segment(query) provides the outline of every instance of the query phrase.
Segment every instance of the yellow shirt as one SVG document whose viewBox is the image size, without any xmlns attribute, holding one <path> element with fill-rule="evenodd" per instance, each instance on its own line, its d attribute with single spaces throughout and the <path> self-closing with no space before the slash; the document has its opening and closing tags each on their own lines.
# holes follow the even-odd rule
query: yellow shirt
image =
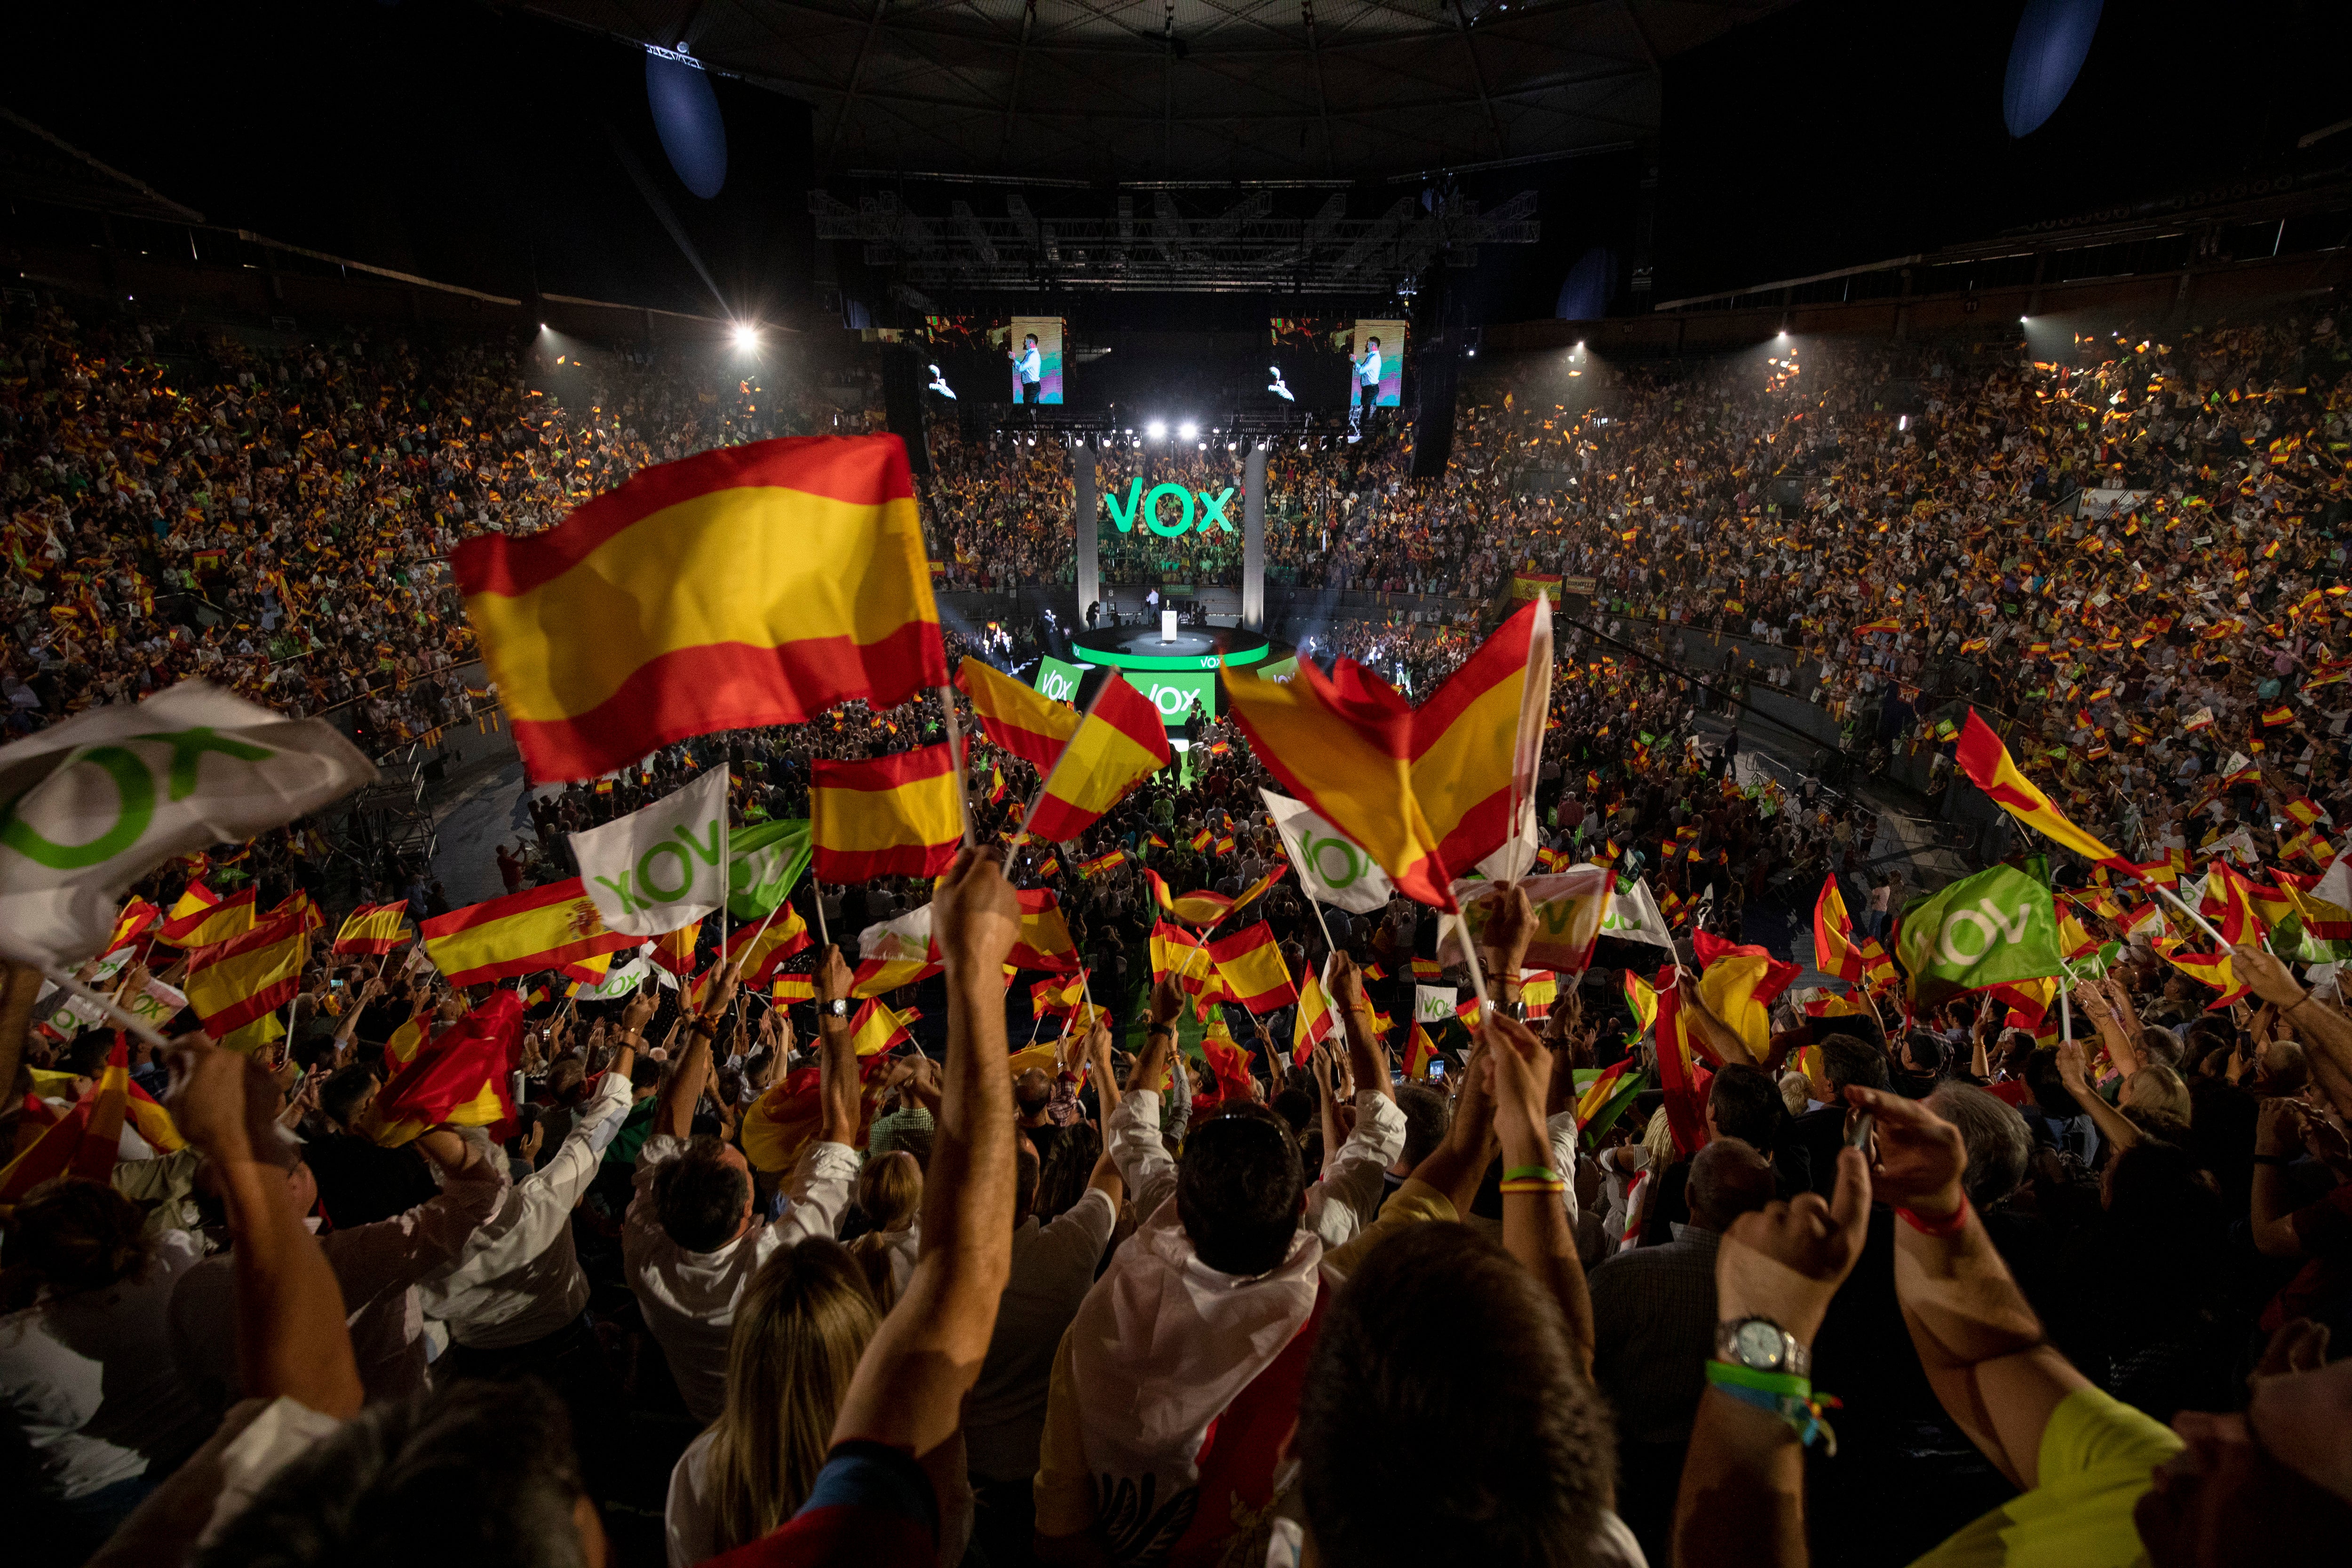
<svg viewBox="0 0 2352 1568">
<path fill-rule="evenodd" d="M 2053 1412 L 2041 1442 L 2038 1487 L 1973 1521 L 1915 1563 L 1913 1568 L 2127 1568 L 2148 1562 L 2133 1522 L 2133 1508 L 2150 1486 L 2153 1468 L 2179 1451 L 2184 1444 L 2170 1429 L 2093 1387 L 2070 1394 Z"/>
</svg>

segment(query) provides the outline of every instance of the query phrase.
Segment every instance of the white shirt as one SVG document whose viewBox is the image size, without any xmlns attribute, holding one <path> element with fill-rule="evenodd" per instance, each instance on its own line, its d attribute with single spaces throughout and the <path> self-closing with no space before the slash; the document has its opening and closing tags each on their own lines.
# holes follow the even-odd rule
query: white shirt
<svg viewBox="0 0 2352 1568">
<path fill-rule="evenodd" d="M 1360 380 L 1364 386 L 1376 386 L 1382 381 L 1382 360 L 1381 349 L 1370 346 L 1359 365 Z"/>
<path fill-rule="evenodd" d="M 470 1234 L 459 1260 L 416 1284 L 424 1315 L 446 1321 L 455 1342 L 474 1349 L 502 1349 L 529 1344 L 562 1329 L 585 1310 L 590 1288 L 576 1261 L 570 1226 L 571 1212 L 594 1175 L 604 1150 L 617 1131 L 631 1101 L 628 1075 L 606 1071 L 583 1106 L 558 1152 L 547 1164 L 508 1189 L 494 1215 Z"/>
<path fill-rule="evenodd" d="M 709 1462 L 716 1429 L 705 1429 L 690 1443 L 672 1470 L 665 1508 L 665 1531 L 669 1568 L 689 1568 L 716 1555 L 720 1552 Z"/>
<path fill-rule="evenodd" d="M 418 1279 L 456 1260 L 476 1231 L 497 1212 L 509 1186 L 503 1152 L 493 1152 L 459 1174 L 444 1174 L 441 1193 L 432 1200 L 385 1220 L 331 1232 L 319 1238 L 346 1305 L 348 1327 L 364 1393 L 369 1402 L 402 1398 L 426 1388 L 424 1313 L 414 1287 Z M 178 1280 L 170 1306 L 172 1357 L 192 1389 L 219 1409 L 246 1397 L 237 1378 L 235 1333 L 237 1314 L 233 1258 L 220 1254 L 198 1263 Z"/>
<path fill-rule="evenodd" d="M 635 1194 L 625 1217 L 624 1274 L 635 1295 L 647 1327 L 661 1345 L 686 1405 L 698 1422 L 713 1422 L 724 1410 L 729 1345 L 735 1310 L 744 1290 L 766 1259 L 812 1236 L 833 1236 L 858 1170 L 858 1155 L 846 1144 L 812 1142 L 799 1160 L 783 1215 L 706 1253 L 688 1252 L 672 1241 L 657 1218 L 650 1188 L 659 1165 L 682 1154 L 685 1145 L 676 1138 L 657 1132 L 645 1140 L 635 1167 Z"/>
<path fill-rule="evenodd" d="M 152 1461 L 170 1469 L 204 1440 L 212 1427 L 166 1354 L 161 1354 L 173 1286 L 200 1258 L 198 1239 L 177 1230 L 157 1237 L 143 1270 L 104 1289 L 45 1299 L 0 1319 L 0 1403 L 25 1434 L 43 1490 L 68 1501 L 146 1473 Z"/>
<path fill-rule="evenodd" d="M 965 1407 L 963 1423 L 970 1473 L 984 1480 L 1021 1480 L 1035 1474 L 1054 1359 L 1061 1339 L 1095 1281 L 1096 1271 L 1117 1221 L 1117 1208 L 1104 1190 L 1088 1187 L 1067 1212 L 1043 1225 L 1032 1215 L 1013 1233 L 1011 1268 L 988 1351 Z"/>
<path fill-rule="evenodd" d="M 1402 1152 L 1406 1135 L 1405 1116 L 1392 1100 L 1371 1088 L 1358 1092 L 1356 1123 L 1335 1154 L 1326 1163 L 1321 1179 L 1307 1189 L 1304 1223 L 1329 1249 L 1343 1245 L 1375 1218 L 1388 1194 L 1381 1176 Z"/>
</svg>

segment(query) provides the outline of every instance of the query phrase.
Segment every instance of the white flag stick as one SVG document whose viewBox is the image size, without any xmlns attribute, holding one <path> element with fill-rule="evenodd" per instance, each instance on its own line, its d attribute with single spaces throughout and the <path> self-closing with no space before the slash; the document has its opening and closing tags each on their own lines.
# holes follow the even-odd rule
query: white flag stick
<svg viewBox="0 0 2352 1568">
<path fill-rule="evenodd" d="M 46 968 L 42 971 L 48 979 L 65 992 L 92 1005 L 117 1026 L 157 1049 L 169 1049 L 171 1042 L 147 1022 L 118 1005 L 104 994 L 92 990 L 61 968 Z"/>
</svg>

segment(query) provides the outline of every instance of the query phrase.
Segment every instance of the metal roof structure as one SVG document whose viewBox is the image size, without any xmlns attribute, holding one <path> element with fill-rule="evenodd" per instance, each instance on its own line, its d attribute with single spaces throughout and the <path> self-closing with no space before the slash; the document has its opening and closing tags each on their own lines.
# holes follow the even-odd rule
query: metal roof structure
<svg viewBox="0 0 2352 1568">
<path fill-rule="evenodd" d="M 1641 143 L 1659 129 L 1662 62 L 1789 4 L 1790 0 L 517 0 L 525 10 L 640 44 L 688 53 L 707 67 L 812 103 L 817 180 L 865 173 L 1066 179 L 1104 185 L 1128 181 L 1360 180 L 1565 156 Z"/>
</svg>

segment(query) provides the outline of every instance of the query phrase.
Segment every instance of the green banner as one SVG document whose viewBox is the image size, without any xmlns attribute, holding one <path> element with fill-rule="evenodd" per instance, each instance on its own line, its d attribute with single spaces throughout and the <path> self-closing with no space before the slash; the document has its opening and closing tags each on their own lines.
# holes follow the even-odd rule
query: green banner
<svg viewBox="0 0 2352 1568">
<path fill-rule="evenodd" d="M 761 920 L 783 902 L 811 861 L 811 824 L 809 819 L 782 819 L 737 830 L 730 836 L 729 914 L 738 921 Z"/>
<path fill-rule="evenodd" d="M 1955 883 L 1904 908 L 1896 939 L 1896 956 L 1907 976 L 1913 1005 L 1934 1005 L 1959 992 L 2065 973 L 2058 949 L 2056 915 L 2049 887 L 2028 872 L 2002 865 Z"/>
</svg>

